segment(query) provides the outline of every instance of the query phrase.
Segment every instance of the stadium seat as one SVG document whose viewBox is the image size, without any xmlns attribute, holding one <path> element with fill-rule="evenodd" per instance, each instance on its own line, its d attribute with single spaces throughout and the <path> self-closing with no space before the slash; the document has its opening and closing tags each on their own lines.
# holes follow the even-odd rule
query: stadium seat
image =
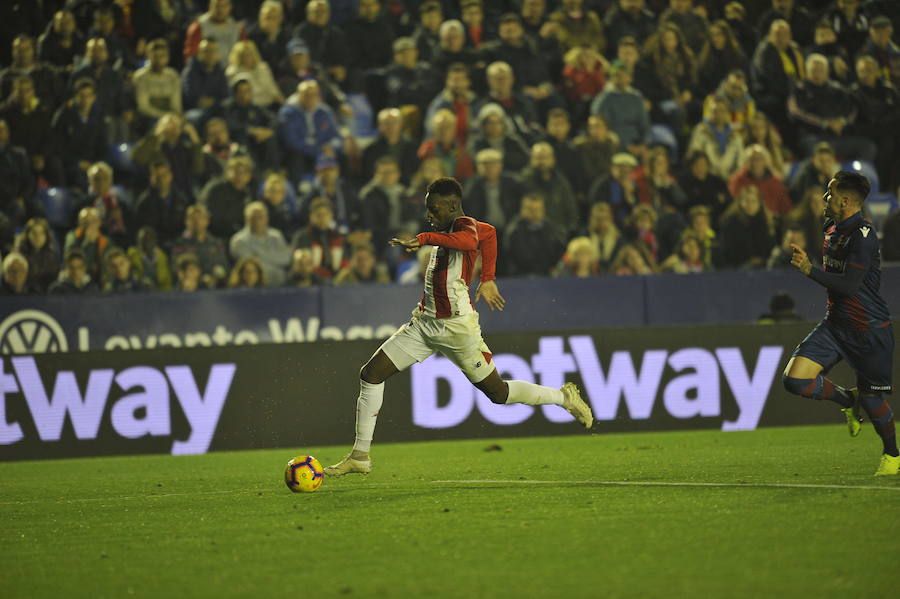
<svg viewBox="0 0 900 599">
<path fill-rule="evenodd" d="M 650 139 L 650 145 L 662 144 L 669 150 L 671 164 L 678 164 L 679 157 L 678 141 L 671 128 L 667 125 L 655 123 L 651 124 Z"/>
<path fill-rule="evenodd" d="M 866 207 L 869 215 L 874 225 L 880 231 L 884 221 L 889 214 L 898 208 L 898 198 L 890 193 L 871 193 L 866 202 Z"/>
<path fill-rule="evenodd" d="M 374 115 L 372 107 L 364 94 L 347 94 L 347 101 L 353 111 L 353 118 L 352 127 L 353 133 L 356 138 L 364 138 L 375 137 L 378 133 L 374 123 Z"/>
<path fill-rule="evenodd" d="M 121 185 L 113 185 L 112 189 L 116 194 L 120 201 L 128 207 L 133 207 L 134 203 L 134 197 L 131 191 L 127 188 Z"/>
<path fill-rule="evenodd" d="M 72 195 L 67 189 L 60 187 L 52 187 L 39 190 L 37 195 L 48 222 L 54 228 L 63 230 L 72 228 L 74 225 L 74 203 Z"/>
<path fill-rule="evenodd" d="M 870 162 L 863 160 L 851 160 L 844 162 L 841 166 L 842 169 L 856 172 L 863 174 L 869 181 L 873 193 L 880 191 L 880 182 L 879 177 L 874 165 Z"/>
<path fill-rule="evenodd" d="M 137 167 L 132 160 L 133 144 L 127 143 L 122 143 L 118 144 L 113 144 L 108 147 L 108 161 L 115 171 L 129 174 L 133 174 L 137 171 Z"/>
</svg>

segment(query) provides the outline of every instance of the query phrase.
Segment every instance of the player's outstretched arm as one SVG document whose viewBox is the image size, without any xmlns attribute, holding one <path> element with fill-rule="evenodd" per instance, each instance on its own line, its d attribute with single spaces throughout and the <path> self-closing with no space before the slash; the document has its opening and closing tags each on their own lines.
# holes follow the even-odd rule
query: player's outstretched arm
<svg viewBox="0 0 900 599">
<path fill-rule="evenodd" d="M 482 297 L 492 311 L 497 310 L 502 311 L 505 306 L 505 298 L 501 295 L 497 286 L 494 280 L 482 281 L 477 288 L 475 298 L 476 304 Z"/>
<path fill-rule="evenodd" d="M 394 237 L 389 241 L 389 245 L 394 246 L 401 246 L 408 252 L 414 252 L 418 250 L 422 245 L 416 237 L 406 240 Z"/>
<path fill-rule="evenodd" d="M 868 270 L 869 259 L 861 244 L 855 243 L 846 259 L 843 273 L 832 273 L 813 267 L 805 251 L 791 243 L 793 253 L 791 262 L 798 270 L 826 288 L 848 296 L 853 295 L 859 288 Z"/>
</svg>

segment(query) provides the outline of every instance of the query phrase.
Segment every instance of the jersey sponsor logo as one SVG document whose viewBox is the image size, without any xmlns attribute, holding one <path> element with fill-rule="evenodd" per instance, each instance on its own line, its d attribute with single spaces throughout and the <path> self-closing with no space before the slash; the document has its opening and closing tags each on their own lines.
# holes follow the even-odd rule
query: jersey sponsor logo
<svg viewBox="0 0 900 599">
<path fill-rule="evenodd" d="M 7 395 L 22 394 L 33 424 L 29 429 L 35 430 L 41 441 L 52 442 L 61 440 L 66 419 L 70 422 L 76 438 L 80 440 L 97 439 L 101 423 L 106 417 L 118 435 L 128 439 L 174 436 L 170 398 L 173 394 L 190 429 L 185 439 L 173 439 L 171 454 L 199 454 L 208 451 L 236 371 L 236 363 L 212 364 L 207 376 L 197 377 L 191 367 L 185 365 L 167 366 L 159 369 L 148 366 L 133 366 L 118 372 L 105 368 L 89 370 L 86 378 L 72 371 L 60 370 L 54 373 L 40 368 L 32 355 L 8 358 L 0 358 L 0 445 L 12 445 L 26 438 L 20 422 L 7 420 Z M 205 388 L 198 387 L 198 378 L 206 380 Z M 22 418 L 24 413 L 20 409 L 18 418 Z M 54 375 L 53 385 L 48 384 Z"/>
<path fill-rule="evenodd" d="M 843 272 L 845 265 L 845 260 L 839 260 L 830 256 L 826 255 L 823 258 L 824 265 L 838 270 Z"/>
<path fill-rule="evenodd" d="M 493 360 L 502 376 L 559 389 L 573 373 L 579 375 L 596 419 L 611 420 L 624 416 L 637 420 L 649 419 L 655 411 L 663 410 L 674 418 L 683 419 L 721 417 L 721 430 L 752 430 L 757 427 L 784 350 L 782 346 L 762 346 L 755 357 L 745 358 L 738 347 L 705 348 L 687 347 L 673 351 L 652 349 L 642 352 L 614 351 L 606 364 L 602 364 L 591 336 L 552 337 L 541 337 L 536 355 L 494 354 Z M 559 406 L 495 405 L 471 385 L 465 375 L 448 359 L 434 356 L 424 362 L 413 365 L 411 371 L 413 423 L 424 428 L 450 428 L 465 422 L 475 409 L 490 423 L 509 426 L 519 424 L 532 417 L 538 409 L 549 422 L 568 422 L 573 418 Z M 734 405 L 723 406 L 723 397 L 733 396 Z M 446 401 L 443 384 L 449 384 L 450 400 Z"/>
<path fill-rule="evenodd" d="M 47 313 L 32 308 L 15 312 L 9 316 L 0 323 L 0 353 L 7 354 L 37 354 L 63 352 L 68 352 L 68 344 L 66 336 L 58 321 Z"/>
</svg>

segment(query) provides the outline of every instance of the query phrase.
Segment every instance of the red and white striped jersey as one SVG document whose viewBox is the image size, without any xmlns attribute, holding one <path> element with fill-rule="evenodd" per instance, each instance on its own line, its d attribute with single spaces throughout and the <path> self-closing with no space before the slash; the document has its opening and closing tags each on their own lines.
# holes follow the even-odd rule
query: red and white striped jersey
<svg viewBox="0 0 900 599">
<path fill-rule="evenodd" d="M 450 233 L 421 233 L 416 236 L 420 245 L 434 245 L 425 276 L 424 292 L 418 307 L 418 311 L 434 318 L 445 318 L 475 312 L 471 299 L 469 288 L 475 263 L 480 251 L 482 258 L 481 281 L 494 280 L 497 254 L 496 230 L 493 226 L 466 216 L 460 216 L 453 222 Z"/>
</svg>

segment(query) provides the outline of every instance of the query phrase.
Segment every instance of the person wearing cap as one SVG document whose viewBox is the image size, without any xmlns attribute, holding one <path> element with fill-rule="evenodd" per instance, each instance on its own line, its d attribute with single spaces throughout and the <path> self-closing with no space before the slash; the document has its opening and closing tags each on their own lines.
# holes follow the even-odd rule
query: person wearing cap
<svg viewBox="0 0 900 599">
<path fill-rule="evenodd" d="M 527 146 L 520 136 L 512 131 L 512 126 L 501 107 L 493 103 L 488 103 L 483 106 L 478 114 L 478 131 L 471 137 L 468 148 L 471 156 L 484 149 L 491 148 L 500 152 L 503 156 L 503 170 L 507 172 L 519 172 L 529 163 L 529 151 Z"/>
<path fill-rule="evenodd" d="M 284 25 L 284 9 L 282 3 L 276 0 L 264 0 L 259 9 L 257 22 L 249 28 L 247 37 L 254 42 L 262 58 L 266 62 L 273 72 L 277 70 L 284 56 L 284 49 L 290 38 L 290 33 Z"/>
<path fill-rule="evenodd" d="M 379 158 L 390 155 L 396 160 L 399 166 L 402 180 L 407 185 L 418 168 L 417 145 L 403 136 L 401 111 L 396 108 L 385 108 L 378 113 L 377 121 L 378 135 L 363 151 L 363 179 L 369 179 L 374 175 L 375 165 Z"/>
<path fill-rule="evenodd" d="M 347 77 L 348 55 L 348 45 L 344 33 L 338 28 L 330 23 L 330 6 L 327 0 L 313 0 L 306 5 L 306 20 L 298 25 L 293 32 L 293 37 L 298 37 L 304 40 L 309 48 L 312 61 L 323 65 L 333 79 L 341 85 Z"/>
<path fill-rule="evenodd" d="M 876 143 L 878 150 L 875 165 L 879 176 L 881 188 L 887 190 L 895 190 L 900 183 L 900 92 L 892 85 L 879 76 L 879 64 L 873 56 L 863 55 L 857 59 L 856 65 L 857 82 L 849 89 L 859 111 L 853 127 L 854 133 L 870 138 Z"/>
<path fill-rule="evenodd" d="M 467 214 L 480 221 L 493 223 L 500 231 L 517 214 L 521 196 L 524 190 L 516 177 L 504 170 L 504 154 L 494 148 L 484 148 L 475 155 L 477 174 L 469 179 L 464 187 L 465 209 Z"/>
<path fill-rule="evenodd" d="M 879 15 L 871 20 L 868 32 L 868 38 L 857 56 L 870 55 L 877 62 L 879 70 L 879 77 L 883 80 L 896 86 L 900 83 L 900 46 L 891 40 L 894 30 L 890 19 L 883 15 Z"/>
<path fill-rule="evenodd" d="M 593 205 L 602 202 L 611 206 L 616 223 L 619 227 L 623 226 L 632 209 L 638 202 L 637 186 L 633 178 L 633 174 L 638 165 L 637 159 L 632 155 L 626 152 L 620 152 L 613 155 L 609 174 L 598 178 L 592 185 L 588 193 L 588 203 Z"/>
<path fill-rule="evenodd" d="M 609 72 L 610 78 L 603 90 L 592 102 L 590 113 L 602 116 L 619 139 L 620 147 L 638 155 L 643 154 L 650 135 L 650 121 L 643 97 L 640 92 L 631 86 L 632 78 L 632 71 L 622 60 L 616 60 L 610 65 Z"/>
<path fill-rule="evenodd" d="M 297 184 L 305 174 L 309 173 L 320 156 L 335 158 L 341 151 L 343 146 L 335 115 L 329 107 L 321 102 L 319 84 L 314 80 L 305 80 L 298 85 L 296 93 L 292 94 L 278 111 L 278 132 L 287 156 L 288 170 L 291 181 Z"/>
<path fill-rule="evenodd" d="M 829 67 L 827 59 L 819 54 L 811 54 L 806 60 L 804 80 L 793 87 L 789 97 L 787 106 L 789 115 L 796 123 L 796 129 L 799 136 L 799 147 L 808 155 L 819 141 L 828 141 L 833 146 L 837 155 L 852 159 L 859 159 L 874 162 L 877 152 L 877 146 L 870 140 L 852 133 L 852 127 L 858 112 L 852 97 L 843 87 L 829 79 Z"/>
</svg>

